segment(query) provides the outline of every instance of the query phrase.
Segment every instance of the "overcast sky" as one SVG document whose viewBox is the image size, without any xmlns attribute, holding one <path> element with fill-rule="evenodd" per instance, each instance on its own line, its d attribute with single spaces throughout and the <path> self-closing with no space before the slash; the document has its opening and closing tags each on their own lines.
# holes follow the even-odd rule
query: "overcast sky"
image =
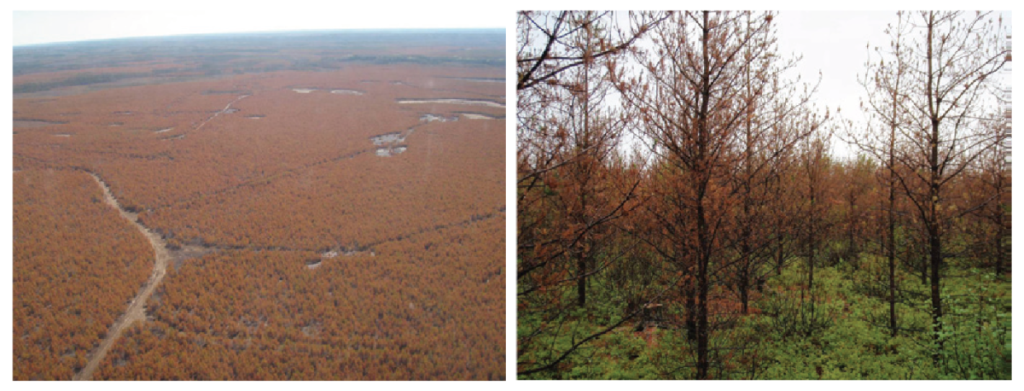
<svg viewBox="0 0 1024 391">
<path fill-rule="evenodd" d="M 803 58 L 797 69 L 804 81 L 811 82 L 816 81 L 820 70 L 822 79 L 814 100 L 820 109 L 827 105 L 833 115 L 840 106 L 844 117 L 855 121 L 864 118 L 859 109 L 859 101 L 866 93 L 857 80 L 858 75 L 863 75 L 868 54 L 868 44 L 885 49 L 889 46 L 889 39 L 884 30 L 887 24 L 897 22 L 895 11 L 828 11 L 824 12 L 782 11 L 773 22 L 778 30 L 778 43 L 781 54 L 787 55 L 793 53 L 802 54 Z M 833 138 L 833 153 L 847 158 L 852 155 L 845 143 Z M 1001 12 L 1004 24 L 1009 27 L 1011 12 Z"/>
<path fill-rule="evenodd" d="M 867 94 L 857 79 L 865 74 L 865 63 L 868 59 L 869 49 L 876 62 L 875 47 L 888 48 L 890 40 L 885 33 L 886 25 L 897 21 L 896 11 L 780 11 L 772 22 L 777 31 L 779 53 L 783 56 L 802 55 L 802 58 L 790 76 L 800 75 L 802 82 L 813 85 L 820 78 L 820 84 L 811 102 L 822 114 L 827 106 L 833 119 L 837 118 L 837 109 L 841 109 L 841 118 L 862 124 L 866 117 L 860 109 L 860 100 Z M 856 151 L 837 137 L 832 137 L 832 154 L 841 158 L 851 158 L 856 156 Z M 1011 12 L 993 12 L 994 16 L 1002 15 L 1004 26 L 1011 26 Z M 623 26 L 628 25 L 628 19 L 624 12 L 617 16 L 618 23 Z M 627 136 L 625 148 L 632 148 L 637 140 Z M 1001 78 L 1009 83 L 1008 72 L 1002 72 Z M 973 10 L 964 14 L 973 17 Z M 612 101 L 618 102 L 617 98 L 611 98 Z M 1012 68 L 1008 64 L 1004 70 Z"/>
<path fill-rule="evenodd" d="M 32 44 L 132 37 L 241 32 L 341 29 L 446 28 L 502 28 L 511 17 L 500 9 L 478 9 L 435 7 L 419 9 L 407 8 L 402 12 L 394 12 L 381 15 L 380 11 L 370 12 L 351 7 L 318 9 L 314 12 L 307 8 L 293 8 L 256 11 L 242 9 L 214 11 L 105 11 L 101 12 L 57 11 L 36 12 L 28 11 L 15 11 L 13 15 L 13 42 L 15 46 Z"/>
</svg>

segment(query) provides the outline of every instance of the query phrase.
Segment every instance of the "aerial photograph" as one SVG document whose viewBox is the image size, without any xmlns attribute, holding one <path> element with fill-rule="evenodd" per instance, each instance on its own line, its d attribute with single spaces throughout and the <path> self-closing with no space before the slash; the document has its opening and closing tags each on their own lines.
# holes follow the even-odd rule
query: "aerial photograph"
<svg viewBox="0 0 1024 391">
<path fill-rule="evenodd" d="M 516 32 L 516 379 L 831 380 L 879 380 L 1012 379 L 1011 18 L 1010 11 L 921 11 L 880 12 L 722 11 L 517 11 Z"/>
<path fill-rule="evenodd" d="M 397 22 L 379 27 L 340 22 L 267 29 L 235 13 L 14 12 L 13 81 L 13 269 L 13 380 L 504 380 L 506 363 L 505 160 L 505 31 L 501 22 L 471 28 L 416 14 L 410 21 L 430 20 L 438 25 Z M 161 26 L 192 26 L 196 20 L 244 21 L 237 30 L 160 30 Z M 89 29 L 118 27 L 125 20 L 145 20 L 123 25 L 153 29 L 92 37 Z M 36 35 L 70 29 L 77 35 L 39 42 Z M 287 14 L 260 13 L 279 22 Z M 373 19 L 359 14 L 343 20 Z"/>
</svg>

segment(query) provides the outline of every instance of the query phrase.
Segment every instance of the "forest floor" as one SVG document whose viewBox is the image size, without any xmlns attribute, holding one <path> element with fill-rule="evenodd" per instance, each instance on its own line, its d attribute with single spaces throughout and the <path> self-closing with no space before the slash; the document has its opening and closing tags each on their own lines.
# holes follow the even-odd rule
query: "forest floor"
<svg viewBox="0 0 1024 391">
<path fill-rule="evenodd" d="M 158 235 L 139 223 L 137 214 L 129 212 L 123 208 L 111 193 L 109 187 L 97 175 L 89 173 L 102 189 L 106 203 L 117 209 L 121 216 L 132 223 L 149 241 L 155 252 L 155 262 L 153 271 L 150 277 L 141 290 L 131 302 L 128 308 L 111 327 L 106 336 L 96 349 L 90 354 L 89 359 L 85 367 L 75 375 L 74 380 L 90 380 L 93 374 L 103 360 L 106 354 L 128 326 L 137 321 L 145 321 L 145 304 L 162 280 L 166 273 L 166 269 L 171 259 L 171 255 L 164 240 Z"/>
<path fill-rule="evenodd" d="M 931 325 L 929 286 L 907 270 L 898 270 L 898 336 L 892 337 L 887 327 L 889 306 L 886 297 L 885 258 L 862 253 L 858 262 L 816 267 L 813 306 L 805 297 L 807 272 L 801 259 L 784 269 L 783 273 L 768 279 L 763 293 L 752 293 L 749 316 L 735 313 L 735 301 L 715 300 L 716 305 L 727 304 L 709 341 L 715 364 L 714 379 L 821 379 L 842 380 L 865 379 L 1006 379 L 1010 377 L 1011 341 L 1011 285 L 1009 275 L 997 276 L 992 272 L 971 267 L 969 260 L 951 259 L 942 281 L 944 317 L 953 320 L 945 325 L 942 336 L 945 345 L 938 363 L 932 362 L 935 350 Z M 682 324 L 685 310 L 680 302 L 666 304 L 665 327 L 638 332 L 631 321 L 571 355 L 553 371 L 530 375 L 520 379 L 692 379 L 695 355 Z M 559 334 L 536 345 L 555 346 L 559 353 L 576 340 L 616 322 L 626 307 L 605 284 L 595 282 L 588 307 L 560 320 Z M 524 335 L 538 327 L 534 318 L 520 317 L 518 332 Z M 524 362 L 550 360 L 551 352 L 544 350 L 529 351 Z M 721 297 L 727 299 L 731 292 L 716 291 Z M 565 300 L 576 298 L 570 293 Z"/>
</svg>

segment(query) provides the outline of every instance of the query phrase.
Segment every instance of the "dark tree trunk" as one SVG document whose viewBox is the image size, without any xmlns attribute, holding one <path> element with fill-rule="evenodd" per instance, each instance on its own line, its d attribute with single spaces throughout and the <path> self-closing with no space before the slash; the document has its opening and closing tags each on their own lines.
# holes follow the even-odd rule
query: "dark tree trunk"
<svg viewBox="0 0 1024 391">
<path fill-rule="evenodd" d="M 698 315 L 698 332 L 697 349 L 698 353 L 697 372 L 697 379 L 708 379 L 709 371 L 709 353 L 708 306 L 707 301 L 708 293 L 707 262 L 703 260 L 698 276 L 699 292 Z"/>
<path fill-rule="evenodd" d="M 744 271 L 741 277 L 739 289 L 742 305 L 742 312 L 745 316 L 748 314 L 749 290 L 747 273 Z"/>
<path fill-rule="evenodd" d="M 696 198 L 697 258 L 697 288 L 698 294 L 697 311 L 697 379 L 708 379 L 709 372 L 708 343 L 709 336 L 708 327 L 708 308 L 707 297 L 709 288 L 707 272 L 711 246 L 709 234 L 709 229 L 706 219 L 705 200 L 708 182 L 711 177 L 711 167 L 707 162 L 708 134 L 708 123 L 709 103 L 711 91 L 711 82 L 710 59 L 708 50 L 710 29 L 709 22 L 709 11 L 703 11 L 702 42 L 703 72 L 702 72 L 700 108 L 698 115 L 696 148 L 697 154 L 698 169 L 693 172 L 697 180 Z"/>
<path fill-rule="evenodd" d="M 929 260 L 924 257 L 919 257 L 919 262 L 917 262 L 920 266 L 920 273 L 921 281 L 922 285 L 928 285 L 928 280 Z M 909 248 L 908 253 L 909 255 Z"/>
<path fill-rule="evenodd" d="M 995 241 L 996 256 L 995 263 L 995 272 L 998 277 L 1003 275 L 1003 260 L 1004 256 L 1003 239 L 1006 234 L 1005 229 L 1005 225 L 1003 219 L 1003 212 L 1004 210 L 1002 202 L 1002 179 L 1000 173 L 1000 177 L 998 180 L 998 185 L 999 190 L 997 194 L 999 198 L 999 202 L 996 207 L 996 219 L 997 231 Z"/>
<path fill-rule="evenodd" d="M 687 331 L 687 339 L 690 341 L 696 341 L 697 337 L 697 329 L 696 314 L 697 310 L 696 301 L 696 292 L 692 283 L 687 283 L 685 290 L 686 319 L 685 319 Z"/>
<path fill-rule="evenodd" d="M 749 239 L 751 235 L 748 219 L 748 224 L 746 224 L 742 230 L 743 239 L 742 240 L 741 251 L 743 258 L 738 276 L 739 282 L 738 287 L 742 304 L 742 312 L 744 315 L 748 314 L 749 290 L 751 275 L 751 249 L 749 243 Z M 745 212 L 745 216 L 749 216 L 749 203 L 745 202 L 744 208 Z"/>
<path fill-rule="evenodd" d="M 890 315 L 890 322 L 891 336 L 895 337 L 897 333 L 895 302 L 895 238 L 894 203 L 894 185 L 890 182 L 889 207 L 888 248 L 889 278 L 889 293 Z"/>
<path fill-rule="evenodd" d="M 781 227 L 777 226 L 776 233 L 777 237 L 776 268 L 776 274 L 781 276 L 784 261 L 784 257 L 783 240 L 780 231 Z"/>
<path fill-rule="evenodd" d="M 999 218 L 999 226 L 997 229 L 997 236 L 995 240 L 996 252 L 995 272 L 997 276 L 1001 276 L 1003 272 L 1002 268 L 1003 264 L 1004 250 L 1002 244 L 1005 233 L 1002 224 L 1002 220 L 1003 219 Z"/>
<path fill-rule="evenodd" d="M 818 228 L 815 213 L 815 197 L 814 177 L 810 179 L 811 183 L 809 187 L 810 193 L 810 226 L 808 232 L 808 250 L 809 248 L 808 261 L 809 272 L 808 281 L 808 289 L 813 311 L 814 294 L 813 296 L 814 269 L 816 248 L 817 245 L 815 233 Z"/>
<path fill-rule="evenodd" d="M 938 337 L 942 327 L 941 321 L 942 313 L 942 308 L 939 283 L 940 279 L 941 255 L 941 243 L 939 233 L 937 227 L 929 227 L 929 235 L 931 249 L 930 253 L 931 269 L 931 276 L 930 280 L 932 313 L 934 338 L 938 344 L 938 351 L 943 350 L 943 341 Z M 937 362 L 939 358 L 937 351 L 933 359 Z"/>
<path fill-rule="evenodd" d="M 577 261 L 578 277 L 577 282 L 578 300 L 578 304 L 580 307 L 584 307 L 586 303 L 586 284 L 587 262 L 586 257 L 582 256 L 578 256 Z"/>
</svg>

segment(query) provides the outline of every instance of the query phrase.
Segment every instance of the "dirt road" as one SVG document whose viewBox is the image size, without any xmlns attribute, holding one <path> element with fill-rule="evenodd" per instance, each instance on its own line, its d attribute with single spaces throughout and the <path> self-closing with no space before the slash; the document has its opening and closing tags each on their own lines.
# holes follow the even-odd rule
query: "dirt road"
<svg viewBox="0 0 1024 391">
<path fill-rule="evenodd" d="M 126 211 L 112 195 L 107 185 L 97 175 L 89 173 L 103 190 L 106 203 L 117 209 L 121 216 L 129 221 L 146 236 L 154 250 L 155 256 L 154 268 L 149 278 L 138 295 L 131 302 L 125 313 L 121 315 L 111 327 L 103 341 L 90 355 L 86 366 L 74 376 L 74 380 L 90 380 L 107 353 L 126 328 L 136 321 L 145 321 L 145 304 L 165 275 L 166 269 L 171 257 L 164 240 L 158 235 L 152 232 L 137 221 L 137 214 Z"/>
</svg>

